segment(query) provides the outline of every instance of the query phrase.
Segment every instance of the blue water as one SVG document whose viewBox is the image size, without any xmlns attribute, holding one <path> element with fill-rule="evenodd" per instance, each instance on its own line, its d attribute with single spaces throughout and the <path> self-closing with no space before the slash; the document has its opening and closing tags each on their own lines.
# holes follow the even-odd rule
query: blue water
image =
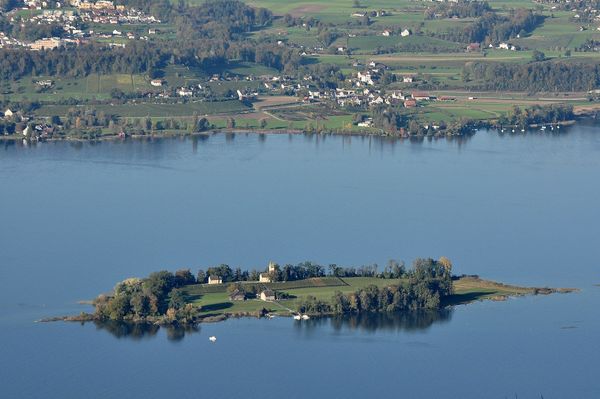
<svg viewBox="0 0 600 399">
<path fill-rule="evenodd" d="M 500 135 L 483 131 L 466 140 L 400 141 L 354 137 L 220 135 L 201 140 L 183 139 L 86 144 L 44 143 L 28 146 L 2 144 L 0 154 L 0 398 L 158 398 L 168 396 L 229 398 L 237 396 L 272 398 L 404 396 L 418 398 L 599 398 L 600 294 L 599 246 L 600 228 L 600 129 L 584 125 L 556 134 Z M 409 262 L 417 256 L 452 258 L 456 271 L 517 284 L 582 288 L 579 294 L 530 297 L 460 306 L 441 315 L 393 320 L 313 320 L 299 324 L 285 318 L 270 320 L 241 319 L 201 326 L 198 331 L 126 331 L 121 328 L 63 323 L 32 323 L 41 317 L 76 313 L 89 308 L 75 303 L 111 288 L 116 281 L 161 269 L 198 268 L 221 263 L 248 268 L 263 268 L 270 259 L 288 264 L 308 260 L 354 266 L 397 258 Z M 207 341 L 210 334 L 219 337 L 215 345 Z"/>
</svg>

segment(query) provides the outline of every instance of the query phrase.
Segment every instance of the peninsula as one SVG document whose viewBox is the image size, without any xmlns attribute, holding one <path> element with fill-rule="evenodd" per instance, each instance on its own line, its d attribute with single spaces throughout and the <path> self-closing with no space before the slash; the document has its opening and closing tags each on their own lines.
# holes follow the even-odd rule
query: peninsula
<svg viewBox="0 0 600 399">
<path fill-rule="evenodd" d="M 453 276 L 451 260 L 442 256 L 439 260 L 417 258 L 408 270 L 402 262 L 391 260 L 381 272 L 375 264 L 352 269 L 329 264 L 327 272 L 325 267 L 311 262 L 281 266 L 271 261 L 264 272 L 235 270 L 226 265 L 209 268 L 206 272 L 201 269 L 195 277 L 188 268 L 174 272 L 163 271 L 152 273 L 146 278 L 129 278 L 117 284 L 111 293 L 99 295 L 93 302 L 96 311 L 92 314 L 84 313 L 77 316 L 54 318 L 43 321 L 63 320 L 70 321 L 119 321 L 165 325 L 179 324 L 183 325 L 222 320 L 231 317 L 279 315 L 286 316 L 326 316 L 348 314 L 400 312 L 437 309 L 482 300 L 504 300 L 512 296 L 516 296 L 572 292 L 576 289 L 520 287 L 481 279 L 477 276 Z"/>
</svg>

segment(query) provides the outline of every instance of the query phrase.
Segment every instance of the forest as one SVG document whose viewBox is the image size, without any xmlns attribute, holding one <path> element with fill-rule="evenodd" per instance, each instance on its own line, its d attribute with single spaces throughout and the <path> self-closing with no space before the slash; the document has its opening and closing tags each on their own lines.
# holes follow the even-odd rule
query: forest
<svg viewBox="0 0 600 399">
<path fill-rule="evenodd" d="M 353 293 L 347 294 L 336 292 L 330 303 L 313 297 L 309 296 L 299 304 L 298 311 L 302 313 L 317 314 L 332 314 L 391 312 L 425 309 L 437 309 L 441 307 L 443 298 L 452 294 L 452 285 L 451 264 L 443 258 L 438 261 L 430 259 L 416 259 L 413 264 L 413 268 L 407 272 L 408 283 L 402 283 L 381 288 L 373 285 L 360 289 Z"/>
<path fill-rule="evenodd" d="M 476 62 L 466 63 L 463 69 L 463 81 L 468 82 L 472 80 L 479 80 L 478 88 L 488 90 L 513 90 L 533 92 L 572 91 L 587 91 L 596 88 L 600 81 L 600 65 L 593 63 L 569 62 L 549 60 L 550 61 L 532 62 L 526 64 L 504 63 L 492 63 Z"/>
<path fill-rule="evenodd" d="M 514 38 L 518 36 L 523 36 L 532 31 L 544 21 L 544 16 L 533 13 L 531 10 L 517 9 L 509 16 L 500 15 L 494 12 L 486 12 L 472 23 L 463 28 L 455 28 L 439 34 L 436 36 L 452 41 L 466 43 L 490 43 L 494 44 Z"/>
<path fill-rule="evenodd" d="M 100 43 L 90 43 L 76 47 L 72 46 L 46 51 L 33 52 L 28 50 L 14 49 L 0 49 L 0 80 L 15 80 L 27 75 L 74 76 L 86 76 L 92 73 L 108 74 L 115 73 L 145 73 L 153 69 L 163 68 L 167 62 L 171 64 L 207 68 L 214 66 L 222 67 L 231 60 L 249 61 L 278 69 L 294 70 L 300 63 L 300 55 L 288 48 L 279 46 L 269 41 L 256 41 L 245 36 L 247 32 L 270 23 L 272 16 L 271 12 L 263 8 L 252 8 L 237 0 L 211 1 L 196 6 L 180 5 L 176 7 L 168 6 L 168 19 L 175 23 L 177 39 L 146 42 L 132 42 L 124 48 L 116 48 Z M 37 33 L 33 31 L 29 33 L 34 38 L 49 32 Z M 54 28 L 50 25 L 45 30 Z"/>
</svg>

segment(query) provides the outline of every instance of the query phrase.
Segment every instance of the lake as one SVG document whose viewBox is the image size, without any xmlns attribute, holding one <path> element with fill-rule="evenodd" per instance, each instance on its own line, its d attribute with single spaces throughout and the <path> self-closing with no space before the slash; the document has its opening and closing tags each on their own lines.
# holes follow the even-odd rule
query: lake
<svg viewBox="0 0 600 399">
<path fill-rule="evenodd" d="M 89 143 L 50 142 L 29 145 L 0 143 L 0 394 L 4 398 L 161 398 L 166 396 L 228 398 L 237 396 L 273 398 L 405 396 L 415 398 L 600 398 L 600 311 L 600 196 L 600 128 L 584 124 L 557 132 L 510 135 L 483 131 L 463 140 L 391 140 L 371 137 L 218 135 L 209 138 Z M 522 285 L 582 288 L 581 293 L 517 298 L 504 302 L 482 302 L 431 313 L 294 321 L 285 317 L 270 320 L 234 319 L 185 331 L 124 326 L 69 323 L 33 323 L 41 317 L 74 314 L 90 308 L 76 303 L 111 289 L 117 281 L 163 269 L 202 268 L 221 263 L 248 268 L 265 268 L 269 260 L 290 264 L 308 260 L 347 266 L 376 263 L 382 266 L 391 258 L 412 262 L 413 258 L 444 255 L 453 260 L 455 273 L 478 274 L 485 278 Z M 213 334 L 219 339 L 213 344 L 207 338 Z"/>
</svg>

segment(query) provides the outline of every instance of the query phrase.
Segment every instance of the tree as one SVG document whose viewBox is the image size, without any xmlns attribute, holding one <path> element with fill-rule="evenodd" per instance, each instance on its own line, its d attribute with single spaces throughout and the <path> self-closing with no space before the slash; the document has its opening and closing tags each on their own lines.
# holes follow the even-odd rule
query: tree
<svg viewBox="0 0 600 399">
<path fill-rule="evenodd" d="M 265 118 L 261 118 L 259 124 L 260 122 L 260 127 L 261 129 L 265 129 L 267 125 L 267 120 Z"/>
<path fill-rule="evenodd" d="M 195 284 L 196 280 L 190 270 L 191 269 L 180 269 L 175 272 L 174 279 L 175 279 L 174 284 L 177 287 L 181 287 L 185 285 Z"/>
<path fill-rule="evenodd" d="M 169 308 L 178 310 L 179 309 L 183 308 L 186 304 L 186 296 L 182 289 L 177 288 L 173 288 L 175 289 L 172 289 L 169 295 Z"/>
<path fill-rule="evenodd" d="M 210 128 L 210 124 L 208 120 L 204 117 L 200 119 L 199 120 L 196 127 L 196 131 L 201 132 L 208 130 Z"/>
<path fill-rule="evenodd" d="M 198 284 L 202 284 L 206 282 L 206 278 L 207 278 L 206 274 L 204 270 L 200 269 L 197 274 L 197 278 L 196 279 Z"/>
<path fill-rule="evenodd" d="M 438 259 L 438 263 L 449 273 L 451 273 L 452 269 L 452 262 L 447 257 L 443 256 L 442 256 Z"/>
<path fill-rule="evenodd" d="M 546 60 L 546 57 L 544 53 L 538 50 L 534 50 L 532 56 L 532 60 L 535 62 L 540 62 Z"/>
</svg>

